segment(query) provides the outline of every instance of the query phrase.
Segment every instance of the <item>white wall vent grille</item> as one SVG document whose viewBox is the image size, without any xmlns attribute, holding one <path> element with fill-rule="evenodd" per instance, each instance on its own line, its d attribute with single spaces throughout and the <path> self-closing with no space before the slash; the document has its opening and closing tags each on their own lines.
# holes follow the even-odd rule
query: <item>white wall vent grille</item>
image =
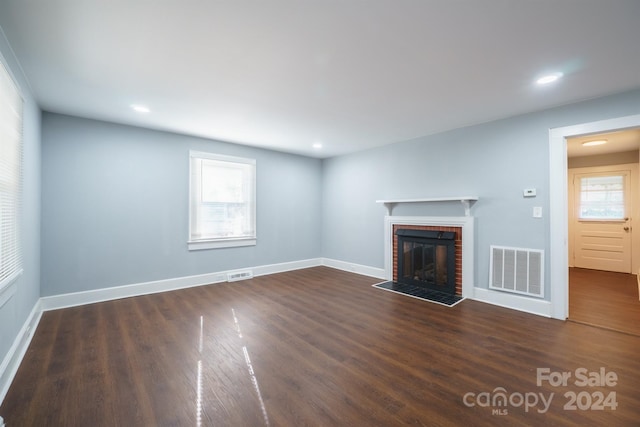
<svg viewBox="0 0 640 427">
<path fill-rule="evenodd" d="M 544 251 L 540 250 L 495 246 L 490 247 L 491 252 L 490 261 L 490 279 L 489 288 L 520 294 L 544 298 L 544 271 L 543 267 Z"/>
<path fill-rule="evenodd" d="M 251 270 L 247 270 L 243 271 L 237 271 L 228 273 L 227 278 L 227 282 L 231 282 L 249 279 L 253 278 L 253 274 Z"/>
</svg>

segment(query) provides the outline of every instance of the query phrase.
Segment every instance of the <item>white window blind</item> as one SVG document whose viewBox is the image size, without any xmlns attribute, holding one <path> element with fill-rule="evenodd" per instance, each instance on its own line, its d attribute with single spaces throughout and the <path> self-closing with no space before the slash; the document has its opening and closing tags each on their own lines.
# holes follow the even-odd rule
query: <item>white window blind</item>
<svg viewBox="0 0 640 427">
<path fill-rule="evenodd" d="M 579 218 L 587 220 L 623 220 L 625 216 L 624 183 L 624 176 L 620 175 L 609 175 L 607 176 L 596 176 L 584 177 L 580 179 L 580 197 Z"/>
<path fill-rule="evenodd" d="M 255 160 L 193 151 L 190 154 L 190 227 L 189 250 L 236 246 L 256 245 L 255 194 Z"/>
<path fill-rule="evenodd" d="M 12 282 L 22 271 L 22 265 L 20 239 L 20 223 L 22 176 L 22 98 L 16 86 L 4 65 L 0 62 L 0 290 Z"/>
</svg>

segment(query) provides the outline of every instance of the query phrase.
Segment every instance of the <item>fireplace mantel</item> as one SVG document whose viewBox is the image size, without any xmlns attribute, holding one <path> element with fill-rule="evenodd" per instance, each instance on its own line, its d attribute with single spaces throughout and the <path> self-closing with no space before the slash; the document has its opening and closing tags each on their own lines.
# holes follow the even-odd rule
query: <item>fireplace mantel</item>
<svg viewBox="0 0 640 427">
<path fill-rule="evenodd" d="M 460 201 L 464 208 L 465 212 L 465 216 L 470 216 L 470 209 L 471 205 L 477 201 L 479 197 L 473 196 L 461 196 L 459 197 L 446 197 L 432 198 L 410 199 L 381 200 L 377 200 L 376 203 L 384 204 L 387 209 L 389 217 L 390 215 L 391 217 L 393 208 L 396 204 L 403 203 L 422 203 L 441 202 Z"/>
</svg>

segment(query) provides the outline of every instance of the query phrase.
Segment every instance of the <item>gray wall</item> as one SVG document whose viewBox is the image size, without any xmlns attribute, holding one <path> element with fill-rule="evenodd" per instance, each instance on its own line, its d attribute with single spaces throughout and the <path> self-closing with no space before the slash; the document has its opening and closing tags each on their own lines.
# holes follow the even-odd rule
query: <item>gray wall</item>
<svg viewBox="0 0 640 427">
<path fill-rule="evenodd" d="M 24 100 L 23 143 L 23 194 L 21 222 L 21 238 L 24 272 L 14 283 L 16 291 L 12 298 L 0 308 L 0 365 L 5 358 L 9 350 L 40 296 L 40 155 L 40 110 L 33 98 L 28 84 L 1 30 L 0 33 L 0 60 L 9 69 L 20 89 Z"/>
<path fill-rule="evenodd" d="M 386 209 L 374 201 L 380 199 L 402 199 L 456 196 L 479 196 L 471 211 L 476 218 L 475 277 L 476 286 L 487 288 L 489 275 L 489 246 L 493 244 L 546 250 L 546 266 L 549 262 L 549 185 L 566 185 L 566 183 L 549 183 L 549 129 L 640 113 L 640 89 L 622 94 L 437 134 L 324 161 L 323 166 L 323 256 L 373 267 L 384 268 L 384 246 L 383 225 Z M 462 216 L 464 212 L 460 203 L 399 205 L 393 210 L 393 215 Z M 524 188 L 537 188 L 537 198 L 522 198 Z M 533 206 L 543 206 L 543 219 L 532 218 Z M 549 276 L 547 268 L 545 295 L 549 295 Z"/>
<path fill-rule="evenodd" d="M 202 274 L 233 269 L 315 258 L 321 256 L 321 160 L 181 135 L 43 112 L 42 213 L 42 295 L 46 296 Z M 187 251 L 188 223 L 188 150 L 196 150 L 257 159 L 257 246 L 193 251 Z"/>
</svg>

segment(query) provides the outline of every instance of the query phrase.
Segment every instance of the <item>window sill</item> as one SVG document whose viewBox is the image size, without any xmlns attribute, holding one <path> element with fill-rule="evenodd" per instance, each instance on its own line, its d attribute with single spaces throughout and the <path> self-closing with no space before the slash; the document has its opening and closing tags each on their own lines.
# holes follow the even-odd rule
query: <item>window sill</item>
<svg viewBox="0 0 640 427">
<path fill-rule="evenodd" d="M 16 273 L 2 282 L 0 285 L 0 309 L 8 301 L 9 301 L 16 291 L 16 287 L 15 283 L 18 277 L 22 274 L 22 269 Z"/>
<path fill-rule="evenodd" d="M 213 249 L 234 247 L 255 246 L 257 238 L 239 238 L 237 239 L 211 240 L 191 241 L 188 242 L 188 251 Z"/>
</svg>

